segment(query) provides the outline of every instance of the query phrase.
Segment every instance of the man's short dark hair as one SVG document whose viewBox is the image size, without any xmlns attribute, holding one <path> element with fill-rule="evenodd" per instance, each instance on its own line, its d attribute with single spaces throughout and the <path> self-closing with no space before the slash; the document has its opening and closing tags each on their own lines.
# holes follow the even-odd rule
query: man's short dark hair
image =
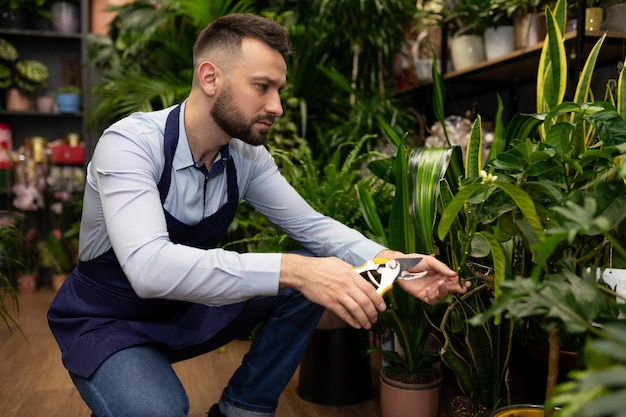
<svg viewBox="0 0 626 417">
<path fill-rule="evenodd" d="M 291 43 L 287 31 L 275 21 L 259 16 L 251 14 L 232 14 L 218 18 L 210 24 L 201 32 L 196 41 L 193 48 L 193 54 L 194 64 L 197 65 L 199 60 L 205 53 L 215 49 L 221 49 L 235 53 L 240 51 L 242 39 L 247 38 L 255 39 L 261 41 L 285 56 L 291 53 Z"/>
</svg>

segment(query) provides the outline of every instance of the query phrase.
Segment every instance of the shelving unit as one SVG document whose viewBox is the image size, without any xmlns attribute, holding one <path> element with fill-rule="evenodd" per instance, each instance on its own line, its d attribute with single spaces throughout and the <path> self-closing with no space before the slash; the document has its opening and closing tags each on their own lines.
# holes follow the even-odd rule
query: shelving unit
<svg viewBox="0 0 626 417">
<path fill-rule="evenodd" d="M 510 90 L 513 96 L 517 95 L 519 86 L 525 83 L 535 84 L 539 59 L 541 54 L 543 41 L 528 48 L 518 50 L 491 60 L 484 61 L 477 65 L 457 71 L 451 71 L 444 73 L 442 77 L 446 86 L 447 94 L 455 99 L 462 99 L 491 91 Z M 565 33 L 564 40 L 568 53 L 568 67 L 573 74 L 582 64 L 592 48 L 604 32 L 583 32 L 582 36 L 576 31 Z M 618 61 L 623 61 L 626 54 L 626 33 L 607 32 L 607 36 L 601 50 L 597 66 L 617 65 Z M 428 111 L 432 94 L 432 83 L 423 83 L 404 90 L 401 94 L 410 94 L 418 103 L 427 101 L 424 111 Z"/>
<path fill-rule="evenodd" d="M 89 30 L 89 0 L 80 0 L 80 28 L 78 33 L 63 33 L 50 30 L 8 29 L 0 28 L 0 36 L 13 44 L 19 52 L 21 58 L 32 58 L 40 60 L 48 67 L 50 75 L 48 82 L 48 90 L 53 91 L 63 84 L 62 69 L 64 65 L 70 66 L 79 74 L 81 87 L 84 93 L 88 88 L 87 72 L 83 65 L 87 58 L 87 34 Z M 86 141 L 87 137 L 86 122 L 86 111 L 71 114 L 45 113 L 34 110 L 23 112 L 0 109 L 0 122 L 11 126 L 13 141 L 13 148 L 17 149 L 23 142 L 24 138 L 35 136 L 42 136 L 52 141 L 60 138 L 68 133 L 79 133 Z"/>
</svg>

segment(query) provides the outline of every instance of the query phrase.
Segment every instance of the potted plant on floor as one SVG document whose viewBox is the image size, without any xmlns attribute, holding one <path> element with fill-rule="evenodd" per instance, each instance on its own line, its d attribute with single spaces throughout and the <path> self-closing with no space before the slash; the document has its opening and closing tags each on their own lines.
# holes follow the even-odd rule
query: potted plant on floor
<svg viewBox="0 0 626 417">
<path fill-rule="evenodd" d="M 15 276 L 16 272 L 23 264 L 22 255 L 22 249 L 26 240 L 19 226 L 21 214 L 7 211 L 2 211 L 0 214 L 0 319 L 11 333 L 13 326 L 17 324 L 11 310 L 18 311 L 18 301 L 15 283 Z"/>
</svg>

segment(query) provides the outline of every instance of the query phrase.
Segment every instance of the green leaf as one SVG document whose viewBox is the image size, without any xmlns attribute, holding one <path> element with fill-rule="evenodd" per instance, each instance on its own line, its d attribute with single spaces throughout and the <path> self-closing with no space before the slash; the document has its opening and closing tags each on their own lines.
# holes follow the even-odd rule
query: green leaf
<svg viewBox="0 0 626 417">
<path fill-rule="evenodd" d="M 581 104 L 588 100 L 594 68 L 602 45 L 606 37 L 606 33 L 605 32 L 595 44 L 588 56 L 578 81 L 573 101 L 576 103 Z"/>
<path fill-rule="evenodd" d="M 356 188 L 359 201 L 359 206 L 366 223 L 375 235 L 384 239 L 383 245 L 388 247 L 387 236 L 378 212 L 377 206 L 369 192 L 361 186 L 357 186 Z"/>
<path fill-rule="evenodd" d="M 465 179 L 471 179 L 478 178 L 482 169 L 482 128 L 480 115 L 478 115 L 472 126 L 472 127 L 466 150 Z"/>
<path fill-rule="evenodd" d="M 389 248 L 407 253 L 415 252 L 415 228 L 410 217 L 409 208 L 411 205 L 411 196 L 408 172 L 406 152 L 403 145 L 397 148 L 397 153 L 394 164 L 394 170 L 396 181 L 395 193 L 390 214 L 389 225 Z"/>
</svg>

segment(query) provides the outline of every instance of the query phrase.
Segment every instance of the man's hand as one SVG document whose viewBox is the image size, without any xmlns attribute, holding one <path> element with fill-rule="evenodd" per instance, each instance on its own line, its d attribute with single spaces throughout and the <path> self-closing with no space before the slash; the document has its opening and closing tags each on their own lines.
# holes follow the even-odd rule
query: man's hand
<svg viewBox="0 0 626 417">
<path fill-rule="evenodd" d="M 422 257 L 422 260 L 408 272 L 427 272 L 426 276 L 412 280 L 396 280 L 396 285 L 400 285 L 406 292 L 429 304 L 436 304 L 438 300 L 446 298 L 449 293 L 465 293 L 471 284 L 468 280 L 461 286 L 457 273 L 451 269 L 445 264 L 432 256 L 426 255 L 417 255 Z M 379 253 L 377 257 L 397 258 L 408 257 L 414 257 L 416 254 L 407 255 L 400 252 L 386 250 Z"/>
<path fill-rule="evenodd" d="M 308 299 L 332 311 L 347 323 L 356 328 L 370 329 L 378 318 L 378 312 L 386 309 L 385 303 L 372 284 L 354 271 L 352 265 L 333 257 L 323 258 L 310 257 L 292 254 L 283 254 L 281 267 L 280 286 L 293 288 L 299 291 Z"/>
<path fill-rule="evenodd" d="M 378 318 L 378 312 L 386 310 L 386 304 L 372 284 L 354 271 L 353 266 L 336 258 L 319 258 L 283 253 L 280 280 L 280 286 L 293 288 L 299 291 L 310 300 L 332 311 L 353 327 L 370 329 Z M 470 284 L 460 285 L 458 275 L 446 265 L 431 256 L 419 255 L 423 259 L 409 272 L 428 272 L 424 277 L 413 280 L 397 280 L 395 285 L 399 285 L 407 292 L 427 303 L 434 304 L 440 299 L 445 299 L 450 292 L 465 293 Z M 416 254 L 407 255 L 396 251 L 384 250 L 377 257 L 399 258 L 416 256 Z"/>
</svg>

